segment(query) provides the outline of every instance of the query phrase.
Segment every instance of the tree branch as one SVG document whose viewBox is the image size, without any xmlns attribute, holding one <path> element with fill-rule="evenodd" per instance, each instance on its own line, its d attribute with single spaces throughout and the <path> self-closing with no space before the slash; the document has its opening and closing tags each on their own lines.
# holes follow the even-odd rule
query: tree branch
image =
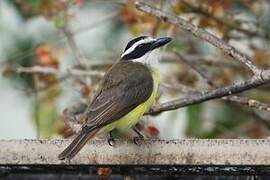
<svg viewBox="0 0 270 180">
<path fill-rule="evenodd" d="M 159 84 L 162 88 L 163 87 L 170 89 L 176 90 L 182 92 L 186 94 L 197 94 L 201 92 L 199 91 L 194 88 L 183 84 L 177 83 L 171 84 L 173 83 L 167 83 L 163 82 Z"/>
<path fill-rule="evenodd" d="M 188 22 L 182 18 L 177 16 L 172 15 L 168 13 L 162 11 L 143 2 L 137 0 L 136 4 L 136 8 L 147 13 L 155 16 L 161 19 L 166 22 L 176 25 L 180 28 L 186 31 L 203 40 L 208 42 L 214 46 L 220 49 L 224 53 L 229 55 L 240 62 L 244 64 L 255 74 L 260 74 L 261 70 L 260 68 L 256 66 L 250 58 L 246 55 L 237 50 L 232 46 L 228 44 L 214 35 Z"/>
<path fill-rule="evenodd" d="M 199 6 L 195 4 L 190 1 L 186 0 L 181 0 L 181 2 L 188 6 L 188 7 L 192 9 L 192 12 L 198 13 L 208 18 L 210 18 L 217 22 L 218 23 L 222 24 L 230 28 L 241 32 L 247 35 L 251 36 L 255 36 L 268 39 L 270 38 L 262 34 L 257 31 L 251 31 L 247 29 L 245 29 L 239 26 L 236 22 L 231 20 L 232 19 L 225 18 L 228 20 L 226 20 L 223 18 L 217 17 L 212 14 L 208 12 L 202 7 Z"/>
<path fill-rule="evenodd" d="M 267 104 L 260 102 L 256 100 L 247 98 L 248 97 L 243 97 L 234 95 L 234 96 L 223 97 L 222 99 L 230 102 L 237 103 L 243 105 L 245 105 L 251 108 L 255 108 L 259 110 L 261 110 L 270 111 L 270 106 Z M 206 81 L 208 85 L 212 87 L 217 88 L 217 87 L 213 81 L 205 75 L 203 71 L 195 64 L 191 62 L 184 56 L 180 53 L 176 52 L 176 55 L 180 58 L 178 59 L 182 61 L 186 64 L 197 73 L 200 77 Z"/>
<path fill-rule="evenodd" d="M 66 27 L 65 26 L 62 30 L 67 39 L 68 45 L 69 43 L 70 48 L 72 51 L 75 57 L 79 64 L 83 64 L 81 63 L 84 62 L 85 58 L 84 57 L 81 53 L 74 39 L 73 33 Z"/>
<path fill-rule="evenodd" d="M 251 108 L 255 108 L 259 110 L 270 111 L 270 107 L 269 105 L 256 100 L 247 98 L 247 97 L 234 96 L 230 96 L 228 97 L 224 97 L 221 99 L 229 100 L 229 101 L 243 105 L 245 105 Z"/>
<path fill-rule="evenodd" d="M 157 105 L 153 106 L 151 110 L 147 113 L 145 114 L 152 114 L 152 115 L 160 113 L 164 111 L 168 111 L 177 109 L 189 105 L 201 103 L 209 100 L 216 99 L 245 91 L 250 89 L 255 88 L 268 83 L 270 82 L 270 71 L 267 71 L 263 77 L 265 78 L 263 79 L 259 77 L 261 76 L 254 76 L 252 79 L 235 83 L 232 85 L 214 89 L 215 90 L 205 91 L 198 94 L 188 96 L 184 98 L 180 98 L 172 101 L 167 102 Z M 265 75 L 267 74 L 268 76 Z"/>
<path fill-rule="evenodd" d="M 186 31 L 203 40 L 208 42 L 218 48 L 223 52 L 231 56 L 238 61 L 246 65 L 253 73 L 253 77 L 249 80 L 241 81 L 229 86 L 218 88 L 212 90 L 199 93 L 200 94 L 190 95 L 185 98 L 181 98 L 168 102 L 163 103 L 155 106 L 146 114 L 156 114 L 165 111 L 174 110 L 185 106 L 199 103 L 213 99 L 221 98 L 227 96 L 245 91 L 246 90 L 252 89 L 270 82 L 270 70 L 263 70 L 256 66 L 250 58 L 214 35 L 188 22 L 182 18 L 170 14 L 162 11 L 143 2 L 137 0 L 136 4 L 136 8 L 140 10 L 155 16 L 160 19 L 166 22 L 176 25 L 180 28 Z M 236 99 L 244 103 L 244 102 L 250 105 L 250 102 L 238 99 Z M 257 101 L 252 101 L 252 106 L 257 105 Z M 262 109 L 269 110 L 266 106 L 261 106 Z"/>
<path fill-rule="evenodd" d="M 193 69 L 195 73 L 205 81 L 206 81 L 207 84 L 214 87 L 215 86 L 213 82 L 210 80 L 209 79 L 202 71 L 197 65 L 187 60 L 188 59 L 184 57 L 181 53 L 175 52 L 175 54 L 179 57 L 178 59 L 185 63 L 187 65 L 192 69 Z"/>
<path fill-rule="evenodd" d="M 34 67 L 20 67 L 15 69 L 14 71 L 17 73 L 32 73 L 43 74 L 50 75 L 48 74 L 55 75 L 60 77 L 71 76 L 103 76 L 104 74 L 104 72 L 100 71 L 92 71 L 94 70 L 88 71 L 84 70 L 72 69 L 69 68 L 65 70 L 61 70 L 63 71 L 54 68 L 48 67 L 36 66 L 32 66 Z"/>
<path fill-rule="evenodd" d="M 180 53 L 183 55 L 188 59 L 191 63 L 200 65 L 211 66 L 222 68 L 226 67 L 230 68 L 239 69 L 243 69 L 243 67 L 233 61 L 228 61 L 224 58 L 225 59 L 219 59 L 218 61 L 215 59 L 211 57 L 205 57 L 202 55 L 193 55 L 185 53 Z M 165 52 L 161 54 L 160 62 L 163 63 L 172 63 L 179 62 L 179 60 L 175 53 L 167 52 Z"/>
</svg>

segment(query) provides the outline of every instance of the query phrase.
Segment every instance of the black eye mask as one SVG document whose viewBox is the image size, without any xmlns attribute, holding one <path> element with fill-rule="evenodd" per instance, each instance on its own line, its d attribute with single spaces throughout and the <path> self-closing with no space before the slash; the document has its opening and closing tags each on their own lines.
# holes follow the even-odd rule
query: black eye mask
<svg viewBox="0 0 270 180">
<path fill-rule="evenodd" d="M 143 39 L 147 38 L 147 36 L 142 36 L 138 37 L 130 41 L 125 48 L 124 52 L 125 51 L 128 49 L 137 42 Z"/>
<path fill-rule="evenodd" d="M 127 60 L 136 59 L 141 57 L 147 53 L 147 52 L 151 51 L 151 47 L 153 43 L 151 42 L 147 43 L 146 43 L 138 45 L 133 51 L 128 54 L 127 54 L 121 58 L 124 60 Z"/>
</svg>

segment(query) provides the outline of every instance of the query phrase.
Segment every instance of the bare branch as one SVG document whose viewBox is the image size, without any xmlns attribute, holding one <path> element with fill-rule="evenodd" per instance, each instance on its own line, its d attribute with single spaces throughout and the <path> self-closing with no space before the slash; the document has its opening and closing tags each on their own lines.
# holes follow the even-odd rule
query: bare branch
<svg viewBox="0 0 270 180">
<path fill-rule="evenodd" d="M 194 88 L 191 87 L 183 84 L 177 83 L 171 84 L 173 83 L 167 83 L 163 82 L 159 84 L 161 85 L 159 86 L 171 89 L 180 91 L 181 92 L 189 94 L 193 94 L 200 93 L 199 91 Z"/>
<path fill-rule="evenodd" d="M 137 9 L 145 12 L 155 16 L 164 21 L 176 25 L 180 28 L 186 31 L 203 40 L 208 42 L 218 48 L 225 53 L 231 56 L 240 62 L 246 65 L 254 74 L 253 78 L 249 80 L 238 82 L 232 85 L 224 87 L 214 89 L 214 90 L 202 92 L 194 95 L 190 95 L 185 98 L 181 98 L 154 106 L 151 111 L 145 114 L 156 114 L 165 111 L 177 109 L 188 105 L 195 104 L 214 99 L 220 98 L 245 91 L 246 90 L 252 89 L 270 82 L 270 70 L 262 70 L 254 64 L 250 58 L 246 55 L 240 52 L 230 45 L 225 42 L 214 35 L 192 24 L 181 18 L 164 12 L 158 9 L 140 1 L 137 1 L 136 5 Z M 254 107 L 259 104 L 260 104 L 259 108 L 262 109 L 269 110 L 266 104 L 261 104 L 257 101 L 254 100 L 247 102 L 243 99 L 234 97 L 234 99 L 231 99 L 242 103 L 251 105 L 250 102 L 253 102 L 252 105 Z M 230 99 L 229 97 L 226 99 Z"/>
<path fill-rule="evenodd" d="M 73 33 L 66 27 L 65 27 L 62 29 L 67 39 L 68 45 L 69 43 L 70 48 L 72 51 L 75 57 L 79 64 L 83 64 L 81 63 L 84 62 L 85 58 L 84 57 L 81 53 L 74 39 Z"/>
<path fill-rule="evenodd" d="M 245 97 L 237 96 L 233 95 L 235 96 L 232 96 L 222 97 L 222 99 L 230 102 L 235 103 L 242 105 L 249 106 L 247 107 L 258 109 L 256 110 L 270 111 L 270 105 L 268 104 L 263 103 L 259 101 Z M 176 84 L 172 85 L 170 84 L 162 83 L 161 85 L 165 87 L 170 88 L 177 90 L 179 90 L 183 92 L 191 94 L 190 95 L 190 97 L 193 96 L 200 95 L 206 92 L 202 92 L 194 88 L 180 84 Z M 154 111 L 154 107 L 152 110 L 153 111 L 146 114 L 155 114 L 160 112 L 153 112 Z M 209 92 L 211 91 L 206 91 Z M 185 106 L 187 106 L 186 104 Z M 199 96 L 198 97 L 199 99 Z M 184 101 L 184 98 L 183 99 Z"/>
<path fill-rule="evenodd" d="M 186 64 L 198 74 L 198 76 L 199 76 L 204 80 L 205 80 L 208 85 L 213 86 L 214 86 L 214 83 L 210 80 L 209 79 L 201 70 L 202 69 L 198 68 L 196 64 L 192 64 L 194 63 L 188 61 L 181 53 L 175 52 L 175 54 L 180 58 L 178 59 L 182 61 Z"/>
<path fill-rule="evenodd" d="M 94 70 L 88 71 L 75 69 L 71 69 L 61 70 L 63 71 L 54 68 L 48 67 L 36 66 L 32 66 L 34 67 L 20 67 L 15 69 L 15 72 L 20 73 L 29 73 L 46 74 L 50 74 L 55 75 L 60 77 L 69 76 L 103 76 L 104 74 L 104 72 L 100 71 L 92 71 Z"/>
<path fill-rule="evenodd" d="M 192 12 L 198 13 L 208 18 L 210 18 L 221 24 L 222 24 L 230 28 L 241 32 L 247 35 L 251 36 L 255 36 L 264 38 L 269 39 L 267 36 L 256 31 L 250 31 L 249 29 L 245 29 L 239 26 L 235 21 L 229 20 L 228 19 L 226 20 L 223 18 L 217 17 L 212 14 L 208 12 L 201 6 L 199 6 L 195 4 L 190 1 L 186 0 L 181 0 L 181 2 L 188 6 L 188 7 L 192 9 Z"/>
<path fill-rule="evenodd" d="M 230 102 L 236 103 L 242 105 L 249 106 L 247 107 L 258 109 L 256 110 L 270 111 L 270 105 L 268 104 L 263 103 L 259 101 L 245 97 L 237 96 L 233 95 L 235 96 L 222 97 L 223 100 L 226 100 Z M 182 91 L 182 92 L 191 94 L 193 96 L 197 94 L 203 93 L 202 92 L 194 88 L 180 84 L 173 84 L 162 83 L 161 85 L 167 88 L 169 88 Z"/>
<path fill-rule="evenodd" d="M 216 99 L 245 91 L 251 89 L 255 88 L 268 83 L 270 82 L 270 73 L 268 70 L 266 74 L 266 71 L 263 79 L 255 75 L 252 79 L 235 83 L 232 85 L 214 89 L 215 90 L 206 91 L 195 95 L 191 95 L 184 98 L 180 98 L 175 100 L 156 105 L 147 113 L 145 114 L 156 114 L 160 113 L 164 111 L 168 111 L 178 109 L 178 108 L 190 105 L 195 104 L 201 103 L 209 100 Z"/>
<path fill-rule="evenodd" d="M 244 64 L 255 74 L 260 74 L 261 70 L 260 68 L 256 66 L 250 58 L 246 55 L 237 50 L 232 46 L 228 44 L 214 35 L 188 22 L 182 18 L 177 16 L 172 15 L 168 13 L 162 11 L 143 2 L 139 1 L 137 1 L 136 6 L 136 8 L 140 10 L 155 16 L 161 19 L 166 22 L 176 25 L 180 28 L 186 31 L 203 40 L 208 42 L 218 48 L 225 53 L 231 56 L 235 59 Z"/>
<path fill-rule="evenodd" d="M 270 111 L 270 107 L 269 105 L 256 100 L 247 98 L 245 97 L 234 96 L 231 96 L 227 97 L 223 97 L 222 99 L 228 100 L 234 102 L 235 102 L 242 105 L 247 105 L 248 107 L 255 108 L 259 110 Z"/>
<path fill-rule="evenodd" d="M 225 58 L 221 60 L 219 56 L 219 60 L 209 57 L 205 57 L 202 55 L 193 55 L 184 53 L 180 53 L 183 55 L 193 64 L 203 65 L 207 66 L 211 66 L 223 68 L 225 67 L 237 69 L 243 69 L 243 67 L 233 61 L 227 61 Z M 160 62 L 163 63 L 172 63 L 179 62 L 179 57 L 176 56 L 175 53 L 165 52 L 161 54 L 161 57 Z"/>
<path fill-rule="evenodd" d="M 221 98 L 230 102 L 237 103 L 243 105 L 245 105 L 251 108 L 255 108 L 259 110 L 261 110 L 270 111 L 270 105 L 260 102 L 256 100 L 247 98 L 248 97 L 234 96 L 229 96 L 227 97 L 226 97 Z M 180 53 L 176 52 L 176 55 L 180 58 L 178 59 L 182 61 L 186 64 L 192 69 L 203 79 L 212 87 L 218 88 L 217 87 L 214 82 L 207 77 L 196 64 L 194 64 L 188 60 L 187 59 L 187 58 Z"/>
</svg>

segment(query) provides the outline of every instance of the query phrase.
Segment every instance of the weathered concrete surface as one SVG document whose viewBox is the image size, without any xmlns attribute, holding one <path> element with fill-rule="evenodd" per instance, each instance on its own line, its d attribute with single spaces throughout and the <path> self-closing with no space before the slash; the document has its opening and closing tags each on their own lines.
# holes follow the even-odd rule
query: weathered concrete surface
<svg viewBox="0 0 270 180">
<path fill-rule="evenodd" d="M 142 145 L 138 146 L 129 141 L 116 141 L 115 146 L 113 147 L 109 146 L 106 141 L 100 140 L 94 140 L 88 143 L 75 158 L 71 160 L 70 164 L 78 164 L 101 165 L 121 164 L 140 165 L 148 164 L 155 165 L 270 165 L 270 139 L 214 139 L 210 140 L 202 139 L 184 139 L 186 140 L 164 141 L 145 141 Z M 22 164 L 26 165 L 33 164 L 49 164 L 56 165 L 66 163 L 63 161 L 59 161 L 56 156 L 72 141 L 70 140 L 51 139 L 53 140 L 0 140 L 0 164 Z"/>
</svg>

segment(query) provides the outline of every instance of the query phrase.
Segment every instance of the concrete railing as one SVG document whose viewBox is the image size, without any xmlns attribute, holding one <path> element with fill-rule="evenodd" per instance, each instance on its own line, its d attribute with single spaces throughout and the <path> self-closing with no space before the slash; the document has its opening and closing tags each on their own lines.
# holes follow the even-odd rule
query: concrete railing
<svg viewBox="0 0 270 180">
<path fill-rule="evenodd" d="M 121 141 L 116 140 L 114 147 L 109 146 L 105 140 L 94 140 L 89 142 L 74 159 L 69 162 L 70 165 L 80 165 L 84 164 L 93 165 L 175 165 L 270 165 L 270 139 L 192 139 L 182 139 L 184 140 L 164 141 L 159 140 L 151 141 L 145 141 L 139 146 L 132 143 L 132 141 Z M 72 141 L 70 140 L 51 139 L 53 140 L 0 140 L 0 164 L 11 165 L 33 165 L 37 164 L 40 165 L 44 164 L 49 165 L 62 165 L 66 163 L 57 159 L 57 155 Z"/>
</svg>

